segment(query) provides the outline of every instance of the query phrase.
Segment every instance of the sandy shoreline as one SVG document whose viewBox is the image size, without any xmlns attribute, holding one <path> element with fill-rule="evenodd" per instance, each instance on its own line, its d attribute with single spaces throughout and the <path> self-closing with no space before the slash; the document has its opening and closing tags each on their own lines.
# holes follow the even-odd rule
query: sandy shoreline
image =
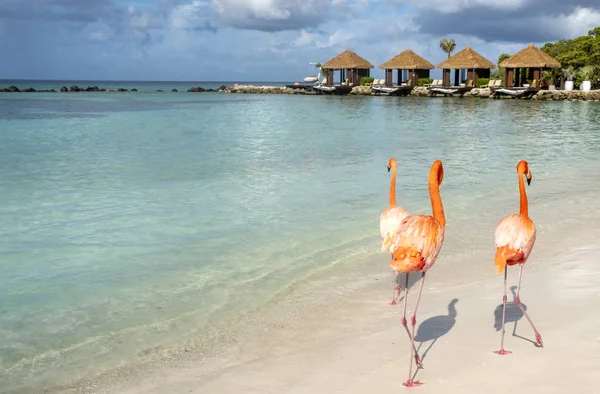
<svg viewBox="0 0 600 394">
<path fill-rule="evenodd" d="M 420 347 L 421 354 L 430 346 L 423 358 L 425 367 L 416 377 L 425 383 L 418 392 L 480 393 L 484 390 L 492 392 L 561 392 L 569 388 L 585 393 L 598 392 L 595 372 L 599 365 L 600 335 L 597 330 L 600 323 L 600 315 L 592 313 L 600 307 L 600 272 L 595 262 L 600 254 L 600 247 L 596 246 L 600 231 L 594 230 L 578 237 L 589 246 L 576 247 L 561 255 L 537 253 L 526 270 L 521 297 L 543 336 L 546 347 L 538 348 L 533 345 L 533 332 L 514 304 L 509 302 L 506 347 L 515 353 L 503 358 L 492 353 L 499 346 L 498 315 L 495 311 L 501 302 L 502 278 L 491 273 L 482 281 L 450 287 L 441 287 L 433 279 L 427 284 L 419 316 L 417 338 L 423 341 Z M 297 322 L 293 335 L 285 330 L 273 330 L 261 340 L 257 348 L 241 349 L 239 361 L 216 373 L 206 374 L 192 367 L 164 372 L 133 386 L 125 386 L 105 392 L 139 393 L 288 393 L 325 392 L 363 393 L 367 392 L 390 393 L 405 389 L 400 384 L 406 379 L 409 344 L 400 324 L 401 308 L 386 305 L 388 293 L 371 289 L 344 299 L 346 303 L 334 305 L 336 321 L 326 327 L 306 321 Z M 448 304 L 456 298 L 456 320 L 448 317 Z M 245 360 L 245 356 L 258 351 L 262 356 Z M 512 270 L 508 278 L 515 284 L 517 270 Z M 516 334 L 523 337 L 511 336 L 517 318 Z"/>
<path fill-rule="evenodd" d="M 600 349 L 600 315 L 594 313 L 600 306 L 600 269 L 596 263 L 600 253 L 600 210 L 586 209 L 594 199 L 595 186 L 581 186 L 587 193 L 557 198 L 556 192 L 566 185 L 550 183 L 544 186 L 546 197 L 531 196 L 531 211 L 538 228 L 536 245 L 525 270 L 521 297 L 543 337 L 545 348 L 533 346 L 533 332 L 514 304 L 509 303 L 505 347 L 515 353 L 504 358 L 491 353 L 499 347 L 500 334 L 498 318 L 502 295 L 502 277 L 495 274 L 493 263 L 493 239 L 487 239 L 494 232 L 480 234 L 480 229 L 495 225 L 497 212 L 517 206 L 513 195 L 499 198 L 503 202 L 490 213 L 482 212 L 477 228 L 467 229 L 468 222 L 458 219 L 453 221 L 438 264 L 428 274 L 417 322 L 417 342 L 425 367 L 416 377 L 426 384 L 414 390 L 426 393 L 480 393 L 485 390 L 495 393 L 561 393 L 568 388 L 583 393 L 598 393 L 594 372 L 600 365 L 597 354 Z M 311 280 L 311 286 L 299 286 L 278 302 L 264 319 L 269 324 L 250 330 L 245 336 L 230 338 L 227 346 L 207 357 L 193 356 L 143 365 L 133 370 L 116 371 L 56 392 L 115 393 L 319 393 L 390 393 L 406 390 L 400 384 L 407 379 L 409 342 L 401 326 L 402 307 L 387 305 L 391 293 L 391 276 L 386 255 L 380 254 L 371 259 Z M 517 268 L 509 271 L 509 286 L 516 285 Z M 449 318 L 448 305 L 455 300 L 456 319 Z M 555 213 L 560 205 L 567 208 L 559 218 Z M 409 296 L 409 309 L 414 305 L 414 291 Z M 462 250 L 471 240 L 473 249 Z M 516 318 L 516 335 L 512 336 Z"/>
</svg>

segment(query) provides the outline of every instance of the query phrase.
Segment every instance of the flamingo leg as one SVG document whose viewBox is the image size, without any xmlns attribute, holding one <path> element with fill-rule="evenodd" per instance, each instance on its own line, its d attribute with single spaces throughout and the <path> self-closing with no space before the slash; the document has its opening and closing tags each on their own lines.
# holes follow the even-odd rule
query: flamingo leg
<svg viewBox="0 0 600 394">
<path fill-rule="evenodd" d="M 536 328 L 533 322 L 527 313 L 521 302 L 519 295 L 520 291 L 522 275 L 523 271 L 523 263 L 520 266 L 519 276 L 515 301 L 518 306 L 521 310 L 525 317 L 526 317 L 535 333 L 536 341 L 539 346 L 543 347 L 543 342 L 540 334 Z"/>
<path fill-rule="evenodd" d="M 493 352 L 500 355 L 506 355 L 511 353 L 510 351 L 506 351 L 503 346 L 505 334 L 505 317 L 506 313 L 507 293 L 507 272 L 508 266 L 505 266 L 504 273 L 504 286 L 503 305 L 502 320 L 501 343 L 500 350 Z"/>
<path fill-rule="evenodd" d="M 412 368 L 412 359 L 415 352 L 414 337 L 415 333 L 416 321 L 416 316 L 421 296 L 424 283 L 425 273 L 424 271 L 421 276 L 419 291 L 416 302 L 415 307 L 411 321 L 412 327 L 412 332 L 411 339 L 412 343 L 411 352 L 411 361 L 409 371 L 408 379 L 403 385 L 407 387 L 413 387 L 422 385 L 422 383 L 418 381 L 413 381 Z"/>
<path fill-rule="evenodd" d="M 394 288 L 392 300 L 389 304 L 391 305 L 395 305 L 397 304 L 396 300 L 399 300 L 401 293 L 401 287 L 399 283 L 398 285 L 397 279 L 399 274 L 397 274 L 394 270 L 393 273 L 393 278 Z"/>
<path fill-rule="evenodd" d="M 405 291 L 404 302 L 403 315 L 402 324 L 404 327 L 408 336 L 411 341 L 412 345 L 411 354 L 411 367 L 412 365 L 412 358 L 414 357 L 417 366 L 422 368 L 423 366 L 417 350 L 415 346 L 413 336 L 414 338 L 414 332 L 412 336 L 409 330 L 406 317 L 407 306 L 408 290 L 409 275 L 407 272 L 405 283 Z"/>
</svg>

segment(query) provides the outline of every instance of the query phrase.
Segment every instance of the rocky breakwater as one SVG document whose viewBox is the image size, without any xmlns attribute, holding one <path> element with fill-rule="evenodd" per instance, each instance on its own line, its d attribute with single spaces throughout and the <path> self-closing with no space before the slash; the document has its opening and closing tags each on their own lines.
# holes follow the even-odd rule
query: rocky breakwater
<svg viewBox="0 0 600 394">
<path fill-rule="evenodd" d="M 533 96 L 532 95 L 532 99 L 536 100 L 555 101 L 600 101 L 600 90 L 584 91 L 574 90 L 570 91 L 558 90 L 541 90 Z"/>
<path fill-rule="evenodd" d="M 490 98 L 493 94 L 492 90 L 488 88 L 473 88 L 471 91 L 464 93 L 464 97 L 473 97 L 486 98 Z"/>
<path fill-rule="evenodd" d="M 29 87 L 30 88 L 25 88 L 21 90 L 12 84 L 11 86 L 10 86 L 6 88 L 0 88 L 0 92 L 9 93 L 17 93 L 22 92 L 26 93 L 33 92 L 55 92 L 55 90 L 54 89 L 46 90 L 37 90 L 33 88 Z"/>
<path fill-rule="evenodd" d="M 349 94 L 352 95 L 374 95 L 374 94 L 371 89 L 371 86 L 354 86 Z"/>
<path fill-rule="evenodd" d="M 212 89 L 207 89 L 200 87 L 192 87 L 188 89 L 187 88 L 187 92 L 199 93 L 206 92 L 213 92 L 222 91 L 220 90 L 226 87 L 224 85 L 217 89 L 218 90 Z M 171 91 L 173 92 L 177 92 L 176 88 Z"/>
<path fill-rule="evenodd" d="M 291 94 L 298 93 L 293 89 L 283 86 L 262 86 L 246 85 L 234 84 L 233 86 L 227 87 L 221 87 L 218 91 L 228 93 L 257 94 Z"/>
<path fill-rule="evenodd" d="M 431 92 L 425 87 L 419 86 L 414 88 L 413 88 L 410 93 L 411 96 L 418 97 L 426 97 L 431 96 Z"/>
</svg>

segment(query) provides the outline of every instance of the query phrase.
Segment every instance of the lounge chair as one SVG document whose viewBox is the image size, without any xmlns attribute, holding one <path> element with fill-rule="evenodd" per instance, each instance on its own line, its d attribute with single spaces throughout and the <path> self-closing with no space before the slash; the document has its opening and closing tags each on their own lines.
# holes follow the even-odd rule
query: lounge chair
<svg viewBox="0 0 600 394">
<path fill-rule="evenodd" d="M 491 79 L 490 79 L 488 83 L 488 84 L 481 85 L 480 88 L 490 88 L 494 87 L 496 81 Z"/>
<path fill-rule="evenodd" d="M 422 86 L 427 87 L 432 87 L 437 86 L 438 81 L 439 81 L 438 79 L 434 79 L 431 84 L 425 84 Z"/>
<path fill-rule="evenodd" d="M 322 81 L 321 83 L 317 83 L 317 85 L 322 86 L 328 85 L 327 84 L 327 78 L 325 77 Z"/>
<path fill-rule="evenodd" d="M 495 88 L 499 88 L 502 87 L 502 80 L 496 80 L 494 86 Z"/>
<path fill-rule="evenodd" d="M 539 88 L 538 83 L 539 82 L 535 79 L 531 82 L 530 87 L 533 88 Z"/>
<path fill-rule="evenodd" d="M 468 80 L 465 85 L 465 87 L 469 88 L 473 88 L 474 86 L 474 81 L 472 80 Z"/>
</svg>

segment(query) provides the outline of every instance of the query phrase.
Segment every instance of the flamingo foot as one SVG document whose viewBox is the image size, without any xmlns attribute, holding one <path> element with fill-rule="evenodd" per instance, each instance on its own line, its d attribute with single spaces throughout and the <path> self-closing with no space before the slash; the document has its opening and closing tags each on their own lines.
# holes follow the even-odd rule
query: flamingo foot
<svg viewBox="0 0 600 394">
<path fill-rule="evenodd" d="M 502 348 L 500 350 L 496 351 L 494 351 L 495 354 L 502 355 L 507 355 L 513 353 L 510 351 L 508 351 Z"/>
<path fill-rule="evenodd" d="M 397 299 L 398 298 L 400 298 L 401 292 L 401 286 L 399 285 L 394 289 L 398 291 Z M 396 298 L 395 298 L 388 304 L 390 305 L 394 305 L 398 304 L 396 302 Z"/>
<path fill-rule="evenodd" d="M 402 384 L 405 387 L 417 387 L 422 385 L 425 384 L 419 381 L 414 381 L 410 379 L 408 380 Z"/>
<path fill-rule="evenodd" d="M 418 354 L 415 354 L 415 361 L 417 365 L 418 368 L 424 368 L 421 360 Z"/>
<path fill-rule="evenodd" d="M 543 347 L 543 342 L 540 334 L 538 333 L 536 333 L 536 340 L 537 344 L 539 347 Z"/>
</svg>

